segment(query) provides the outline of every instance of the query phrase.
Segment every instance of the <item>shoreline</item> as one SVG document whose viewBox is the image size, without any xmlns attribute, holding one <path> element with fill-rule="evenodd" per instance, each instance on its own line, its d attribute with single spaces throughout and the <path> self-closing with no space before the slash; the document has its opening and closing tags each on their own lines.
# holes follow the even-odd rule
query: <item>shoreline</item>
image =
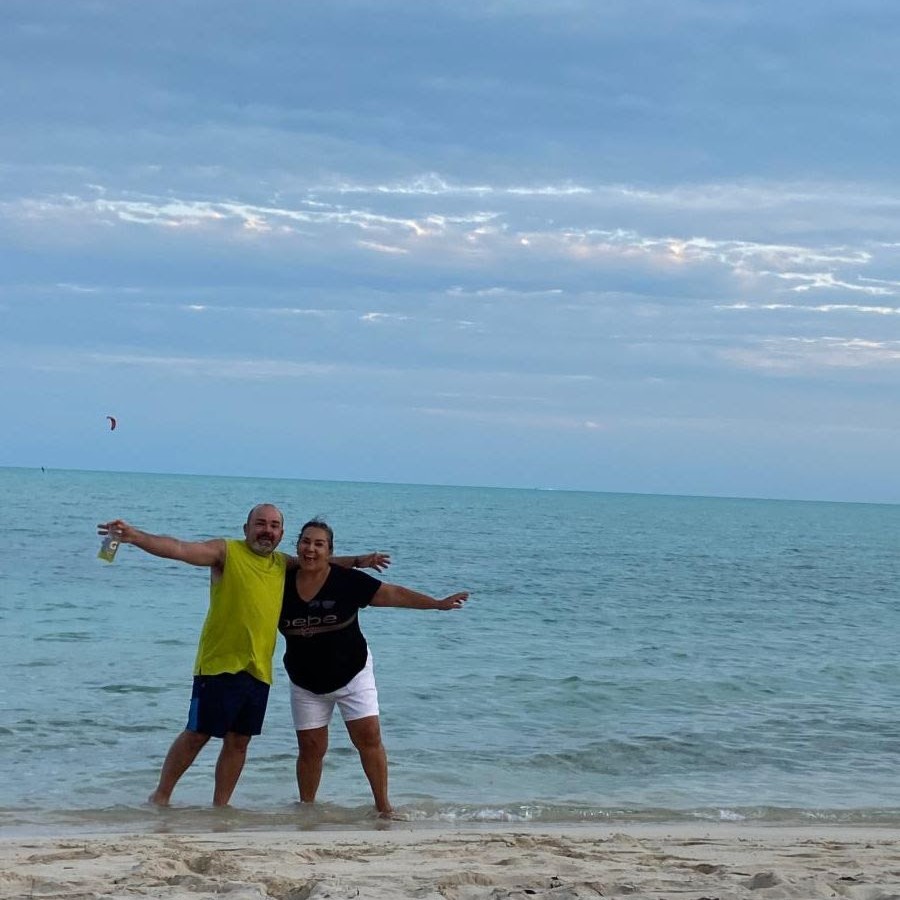
<svg viewBox="0 0 900 900">
<path fill-rule="evenodd" d="M 702 810 L 607 811 L 578 818 L 553 818 L 541 815 L 515 814 L 502 815 L 493 806 L 483 815 L 469 807 L 429 814 L 420 809 L 400 810 L 397 819 L 378 819 L 372 806 L 346 807 L 323 803 L 311 805 L 295 803 L 282 808 L 266 809 L 180 805 L 162 808 L 144 804 L 138 807 L 120 806 L 97 809 L 44 810 L 0 809 L 0 841 L 35 839 L 100 839 L 106 837 L 164 834 L 234 834 L 257 835 L 346 834 L 407 831 L 424 834 L 493 831 L 627 833 L 712 833 L 792 831 L 808 834 L 820 829 L 824 832 L 845 830 L 853 834 L 900 834 L 900 810 L 769 810 L 770 815 L 760 815 L 759 808 L 745 814 L 732 810 Z"/>
<path fill-rule="evenodd" d="M 0 898 L 44 897 L 95 898 L 155 897 L 170 900 L 226 895 L 232 900 L 349 898 L 440 900 L 524 900 L 528 897 L 580 900 L 604 896 L 710 898 L 803 898 L 829 895 L 874 900 L 900 895 L 900 828 L 845 825 L 745 825 L 740 823 L 595 825 L 492 824 L 476 827 L 420 828 L 413 823 L 389 822 L 362 829 L 93 834 L 0 837 Z"/>
</svg>

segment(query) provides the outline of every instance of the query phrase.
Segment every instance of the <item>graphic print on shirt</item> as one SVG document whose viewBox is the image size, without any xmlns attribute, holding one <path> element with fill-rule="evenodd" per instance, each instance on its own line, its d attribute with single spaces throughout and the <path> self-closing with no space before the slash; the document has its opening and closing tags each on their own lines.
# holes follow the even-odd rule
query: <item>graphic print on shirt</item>
<svg viewBox="0 0 900 900">
<path fill-rule="evenodd" d="M 357 620 L 358 612 L 354 610 L 350 618 L 340 621 L 338 616 L 333 613 L 326 613 L 318 614 L 311 610 L 307 615 L 295 617 L 283 617 L 280 626 L 281 633 L 286 636 L 309 637 L 320 634 L 341 630 L 350 626 Z M 331 607 L 335 606 L 333 600 L 322 604 L 311 603 L 310 606 L 318 605 Z"/>
</svg>

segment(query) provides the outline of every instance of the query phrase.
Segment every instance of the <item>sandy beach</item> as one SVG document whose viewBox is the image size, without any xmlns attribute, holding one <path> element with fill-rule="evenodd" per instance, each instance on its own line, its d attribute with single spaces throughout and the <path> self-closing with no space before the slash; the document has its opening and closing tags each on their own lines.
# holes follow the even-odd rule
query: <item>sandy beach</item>
<svg viewBox="0 0 900 900">
<path fill-rule="evenodd" d="M 0 841 L 0 896 L 18 900 L 48 898 L 75 900 L 123 900 L 140 897 L 193 900 L 223 896 L 231 900 L 346 898 L 445 900 L 553 898 L 560 900 L 603 897 L 678 898 L 685 900 L 843 897 L 870 900 L 900 897 L 900 831 L 891 829 L 747 827 L 643 826 L 622 830 L 579 827 L 546 829 L 420 830 L 391 826 L 389 830 L 275 833 L 258 832 L 11 838 Z"/>
</svg>

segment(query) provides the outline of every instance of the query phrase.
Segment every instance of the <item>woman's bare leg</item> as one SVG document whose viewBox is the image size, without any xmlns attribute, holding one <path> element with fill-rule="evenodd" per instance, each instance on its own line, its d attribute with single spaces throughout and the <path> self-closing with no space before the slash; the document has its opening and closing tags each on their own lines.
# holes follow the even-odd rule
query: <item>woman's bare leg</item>
<svg viewBox="0 0 900 900">
<path fill-rule="evenodd" d="M 298 744 L 298 756 L 296 766 L 296 774 L 300 798 L 302 802 L 314 802 L 320 783 L 323 767 L 323 761 L 328 745 L 328 725 L 319 728 L 307 729 L 296 732 Z"/>
<path fill-rule="evenodd" d="M 380 815 L 390 816 L 393 810 L 388 799 L 388 769 L 386 752 L 382 742 L 380 730 L 380 721 L 378 716 L 370 716 L 346 722 L 346 726 L 352 742 L 358 751 L 363 768 L 371 788 L 376 807 Z"/>
</svg>

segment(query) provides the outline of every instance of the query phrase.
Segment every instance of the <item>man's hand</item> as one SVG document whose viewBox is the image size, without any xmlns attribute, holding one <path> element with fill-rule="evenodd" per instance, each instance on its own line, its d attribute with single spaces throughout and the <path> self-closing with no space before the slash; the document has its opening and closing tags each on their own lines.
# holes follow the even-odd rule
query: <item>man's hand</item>
<svg viewBox="0 0 900 900">
<path fill-rule="evenodd" d="M 98 534 L 105 537 L 109 534 L 113 534 L 121 543 L 132 543 L 138 531 L 120 518 L 106 523 L 102 523 L 97 525 Z"/>
</svg>

